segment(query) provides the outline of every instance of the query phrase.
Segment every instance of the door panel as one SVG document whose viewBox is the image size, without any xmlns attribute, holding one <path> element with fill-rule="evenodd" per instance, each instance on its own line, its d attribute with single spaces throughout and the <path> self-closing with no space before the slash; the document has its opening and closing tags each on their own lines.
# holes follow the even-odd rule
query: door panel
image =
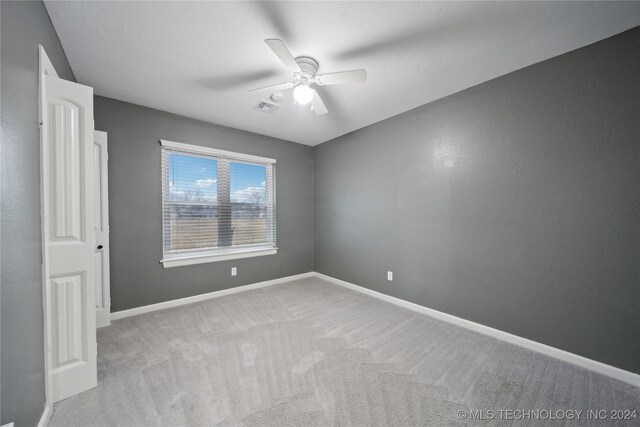
<svg viewBox="0 0 640 427">
<path fill-rule="evenodd" d="M 78 123 L 80 113 L 80 106 L 65 100 L 52 100 L 49 105 L 50 111 L 50 116 L 51 178 L 51 186 L 52 194 L 50 211 L 51 215 L 51 244 L 66 244 L 72 242 L 83 242 L 85 237 L 82 233 L 84 229 L 84 220 L 81 210 L 81 205 L 83 172 L 82 165 L 84 148 L 80 143 L 82 133 Z"/>
<path fill-rule="evenodd" d="M 107 136 L 106 132 L 94 131 L 94 192 L 95 196 L 94 203 L 94 218 L 96 246 L 94 255 L 95 263 L 96 291 L 96 320 L 98 328 L 110 325 L 110 314 L 109 237 L 108 200 L 108 165 Z"/>
<path fill-rule="evenodd" d="M 49 354 L 48 365 L 53 402 L 58 401 L 96 386 L 97 382 L 96 345 L 94 234 L 94 213 L 93 89 L 88 87 L 46 75 L 45 86 L 45 114 L 43 118 L 43 131 L 46 135 L 43 146 L 43 158 L 46 165 L 43 169 L 43 200 L 45 221 L 50 225 L 45 230 L 45 239 L 48 261 L 47 285 L 45 290 Z"/>
<path fill-rule="evenodd" d="M 86 358 L 87 347 L 84 320 L 86 316 L 83 302 L 86 295 L 86 281 L 83 274 L 52 278 L 51 283 L 53 300 L 52 311 L 54 321 L 53 360 L 52 370 L 55 370 L 68 367 L 76 363 L 82 363 Z"/>
</svg>

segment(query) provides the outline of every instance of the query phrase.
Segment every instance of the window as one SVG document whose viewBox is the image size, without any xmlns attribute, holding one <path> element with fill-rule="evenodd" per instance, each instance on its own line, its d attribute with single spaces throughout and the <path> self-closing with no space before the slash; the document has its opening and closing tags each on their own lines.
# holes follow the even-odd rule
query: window
<svg viewBox="0 0 640 427">
<path fill-rule="evenodd" d="M 161 140 L 162 157 L 163 266 L 170 267 L 254 256 L 275 254 L 277 250 L 275 238 L 275 160 L 260 157 Z"/>
</svg>

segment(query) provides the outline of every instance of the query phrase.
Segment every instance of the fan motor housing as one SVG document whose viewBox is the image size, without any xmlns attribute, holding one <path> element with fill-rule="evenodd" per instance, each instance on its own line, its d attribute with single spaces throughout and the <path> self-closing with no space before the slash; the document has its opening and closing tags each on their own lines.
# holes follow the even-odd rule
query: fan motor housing
<svg viewBox="0 0 640 427">
<path fill-rule="evenodd" d="M 312 82 L 317 73 L 319 66 L 318 62 L 314 59 L 310 57 L 303 56 L 295 59 L 296 63 L 297 63 L 301 70 L 300 74 L 300 78 L 304 78 Z"/>
</svg>

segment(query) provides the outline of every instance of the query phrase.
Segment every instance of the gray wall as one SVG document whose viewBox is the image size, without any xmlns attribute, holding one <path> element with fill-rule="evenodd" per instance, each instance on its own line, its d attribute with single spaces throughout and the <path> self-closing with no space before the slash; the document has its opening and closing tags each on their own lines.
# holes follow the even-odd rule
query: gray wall
<svg viewBox="0 0 640 427">
<path fill-rule="evenodd" d="M 640 371 L 640 41 L 640 27 L 620 35 L 499 78 L 315 147 L 315 271 L 635 372 Z M 386 270 L 394 271 L 394 282 L 386 282 Z"/>
<path fill-rule="evenodd" d="M 103 97 L 95 97 L 95 128 L 108 132 L 109 158 L 110 238 L 112 311 L 116 311 L 277 278 L 312 271 L 313 267 L 313 188 L 312 180 L 313 152 L 311 147 L 207 123 Z M 165 139 L 267 157 L 276 159 L 277 244 L 280 249 L 276 255 L 164 269 L 159 262 L 162 256 L 161 189 L 161 160 L 160 139 Z M 232 266 L 238 267 L 238 275 L 233 277 L 229 274 Z"/>
<path fill-rule="evenodd" d="M 75 79 L 42 2 L 4 2 L 0 4 L 1 24 L 1 70 L 2 114 L 1 153 L 0 157 L 1 179 L 0 257 L 1 265 L 1 410 L 0 424 L 15 421 L 17 426 L 35 426 L 43 412 L 45 401 L 44 370 L 44 352 L 41 262 L 40 185 L 40 167 L 38 113 L 38 44 L 42 44 L 60 76 L 69 80 Z"/>
</svg>

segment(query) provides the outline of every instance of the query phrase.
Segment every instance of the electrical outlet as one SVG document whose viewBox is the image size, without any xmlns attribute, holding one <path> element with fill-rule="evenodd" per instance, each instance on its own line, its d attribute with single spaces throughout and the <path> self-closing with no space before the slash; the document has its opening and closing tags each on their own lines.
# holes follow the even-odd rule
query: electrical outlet
<svg viewBox="0 0 640 427">
<path fill-rule="evenodd" d="M 387 271 L 387 280 L 389 281 L 393 281 L 393 272 L 391 271 Z"/>
<path fill-rule="evenodd" d="M 237 267 L 232 267 L 231 270 L 231 276 L 237 276 Z"/>
</svg>

